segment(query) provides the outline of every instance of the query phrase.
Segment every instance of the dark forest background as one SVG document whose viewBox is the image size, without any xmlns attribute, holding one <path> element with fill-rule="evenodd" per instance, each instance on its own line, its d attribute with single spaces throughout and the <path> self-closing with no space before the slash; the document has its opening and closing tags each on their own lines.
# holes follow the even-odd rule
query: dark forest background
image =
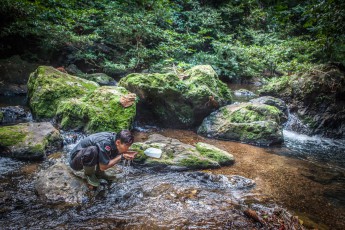
<svg viewBox="0 0 345 230">
<path fill-rule="evenodd" d="M 169 0 L 114 1 L 106 0 L 0 0 L 0 28 L 0 55 L 2 59 L 15 55 L 20 55 L 22 59 L 32 62 L 45 63 L 55 66 L 67 66 L 74 64 L 85 73 L 103 72 L 113 77 L 124 75 L 131 72 L 155 72 L 180 71 L 199 64 L 211 64 L 222 78 L 233 81 L 240 81 L 257 77 L 270 77 L 304 71 L 317 64 L 331 62 L 344 63 L 345 51 L 345 2 L 340 0 L 281 1 L 271 0 L 215 0 L 211 1 Z"/>
</svg>

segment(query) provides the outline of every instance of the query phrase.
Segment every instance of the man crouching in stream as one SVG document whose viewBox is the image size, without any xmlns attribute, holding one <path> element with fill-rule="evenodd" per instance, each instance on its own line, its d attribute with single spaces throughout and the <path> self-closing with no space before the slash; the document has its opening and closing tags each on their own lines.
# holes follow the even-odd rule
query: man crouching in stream
<svg viewBox="0 0 345 230">
<path fill-rule="evenodd" d="M 123 130 L 118 133 L 106 132 L 95 133 L 83 139 L 75 146 L 71 152 L 69 162 L 72 169 L 79 171 L 84 169 L 84 174 L 89 185 L 96 187 L 100 185 L 99 179 L 111 180 L 115 178 L 107 174 L 104 171 L 118 163 L 123 159 L 132 160 L 138 152 L 128 151 L 134 140 L 134 138 L 130 131 L 126 130 Z"/>
</svg>

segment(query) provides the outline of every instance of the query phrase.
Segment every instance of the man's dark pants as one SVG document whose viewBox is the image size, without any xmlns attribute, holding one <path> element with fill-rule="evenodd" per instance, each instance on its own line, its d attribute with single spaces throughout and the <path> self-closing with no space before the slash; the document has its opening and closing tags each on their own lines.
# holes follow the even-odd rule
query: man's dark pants
<svg viewBox="0 0 345 230">
<path fill-rule="evenodd" d="M 74 157 L 74 158 L 70 160 L 70 164 L 71 168 L 78 171 L 83 169 L 84 166 L 90 167 L 95 166 L 98 162 L 98 148 L 95 146 L 89 146 L 89 147 L 81 149 Z"/>
</svg>

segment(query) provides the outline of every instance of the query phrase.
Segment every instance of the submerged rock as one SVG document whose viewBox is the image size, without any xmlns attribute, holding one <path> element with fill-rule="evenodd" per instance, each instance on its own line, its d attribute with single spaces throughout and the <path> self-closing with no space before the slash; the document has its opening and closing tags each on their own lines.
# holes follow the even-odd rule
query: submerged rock
<svg viewBox="0 0 345 230">
<path fill-rule="evenodd" d="M 301 75 L 286 76 L 282 77 L 266 86 L 261 90 L 260 95 L 269 95 L 283 99 L 288 105 L 291 112 L 296 114 L 299 119 L 308 126 L 308 135 L 314 135 L 316 134 L 334 138 L 345 138 L 345 105 L 344 101 L 345 95 L 345 77 L 344 66 L 333 64 L 316 67 Z"/>
<path fill-rule="evenodd" d="M 40 123 L 23 123 L 15 125 L 8 126 L 4 126 L 0 127 L 0 153 L 2 156 L 11 157 L 19 159 L 27 159 L 31 160 L 38 159 L 42 159 L 46 154 L 57 150 L 62 148 L 62 139 L 58 130 L 53 127 L 49 122 L 42 122 Z"/>
<path fill-rule="evenodd" d="M 118 131 L 130 128 L 136 113 L 136 97 L 132 98 L 134 99 L 132 105 L 125 107 L 121 104 L 121 98 L 122 98 L 130 93 L 124 87 L 118 87 L 104 86 L 97 89 L 91 93 L 81 98 L 72 98 L 61 102 L 57 109 L 57 120 L 61 122 L 61 127 L 64 129 L 69 129 L 82 130 L 90 133 L 104 131 Z"/>
<path fill-rule="evenodd" d="M 180 75 L 170 73 L 166 74 L 152 73 L 154 74 L 145 74 L 133 73 L 120 80 L 119 85 L 138 95 L 145 107 L 150 109 L 155 117 L 165 126 L 176 127 L 190 127 L 200 124 L 203 119 L 213 111 L 219 107 L 230 103 L 232 99 L 230 91 L 226 85 L 220 81 L 216 73 L 211 66 L 205 65 L 201 66 L 196 66 L 186 71 Z"/>
<path fill-rule="evenodd" d="M 244 97 L 253 97 L 257 95 L 252 92 L 248 90 L 244 89 L 240 89 L 235 91 L 234 90 L 234 94 L 235 96 Z"/>
<path fill-rule="evenodd" d="M 151 166 L 160 169 L 160 168 L 174 170 L 200 169 L 211 168 L 217 168 L 224 165 L 230 165 L 234 163 L 234 157 L 229 153 L 214 146 L 204 143 L 199 142 L 194 146 L 180 142 L 179 140 L 170 138 L 157 134 L 151 134 L 146 142 L 135 142 L 131 148 L 139 152 L 135 161 L 143 163 L 144 165 Z M 147 157 L 143 152 L 150 147 L 162 149 L 162 155 L 159 159 Z"/>
<path fill-rule="evenodd" d="M 37 119 L 44 118 L 53 118 L 55 115 L 58 106 L 61 101 L 70 98 L 79 98 L 92 91 L 99 87 L 97 83 L 79 78 L 62 72 L 52 67 L 46 66 L 39 66 L 30 76 L 28 83 L 28 100 L 33 114 Z"/>
<path fill-rule="evenodd" d="M 198 130 L 198 134 L 213 138 L 238 141 L 258 145 L 262 145 L 267 146 L 280 143 L 283 141 L 282 131 L 281 126 L 284 120 L 282 118 L 284 114 L 274 106 L 257 103 L 242 103 L 240 104 L 236 104 L 225 106 L 214 112 L 204 120 Z"/>
</svg>

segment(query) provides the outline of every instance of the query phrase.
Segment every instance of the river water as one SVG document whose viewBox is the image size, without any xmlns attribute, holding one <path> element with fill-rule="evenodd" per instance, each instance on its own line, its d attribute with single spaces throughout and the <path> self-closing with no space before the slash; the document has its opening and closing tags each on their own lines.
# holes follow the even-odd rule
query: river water
<svg viewBox="0 0 345 230">
<path fill-rule="evenodd" d="M 284 130 L 284 145 L 279 147 L 265 148 L 234 142 L 209 139 L 199 136 L 192 130 L 162 129 L 149 126 L 137 128 L 134 141 L 144 141 L 151 133 L 159 133 L 165 136 L 175 138 L 185 143 L 194 144 L 200 141 L 214 145 L 229 152 L 235 156 L 235 165 L 199 172 L 181 172 L 159 173 L 147 171 L 134 166 L 129 169 L 129 174 L 125 179 L 109 185 L 80 205 L 74 206 L 52 204 L 40 200 L 35 191 L 35 183 L 37 172 L 48 167 L 56 162 L 56 158 L 65 157 L 67 153 L 83 135 L 64 132 L 65 139 L 63 152 L 50 155 L 44 162 L 26 162 L 0 157 L 0 229 L 68 229 L 72 228 L 91 229 L 177 229 L 266 229 L 256 223 L 251 222 L 243 216 L 243 208 L 263 205 L 261 209 L 269 213 L 277 205 L 285 208 L 300 219 L 307 228 L 330 229 L 345 229 L 345 144 L 343 140 L 334 140 L 294 133 L 290 130 Z"/>
</svg>

